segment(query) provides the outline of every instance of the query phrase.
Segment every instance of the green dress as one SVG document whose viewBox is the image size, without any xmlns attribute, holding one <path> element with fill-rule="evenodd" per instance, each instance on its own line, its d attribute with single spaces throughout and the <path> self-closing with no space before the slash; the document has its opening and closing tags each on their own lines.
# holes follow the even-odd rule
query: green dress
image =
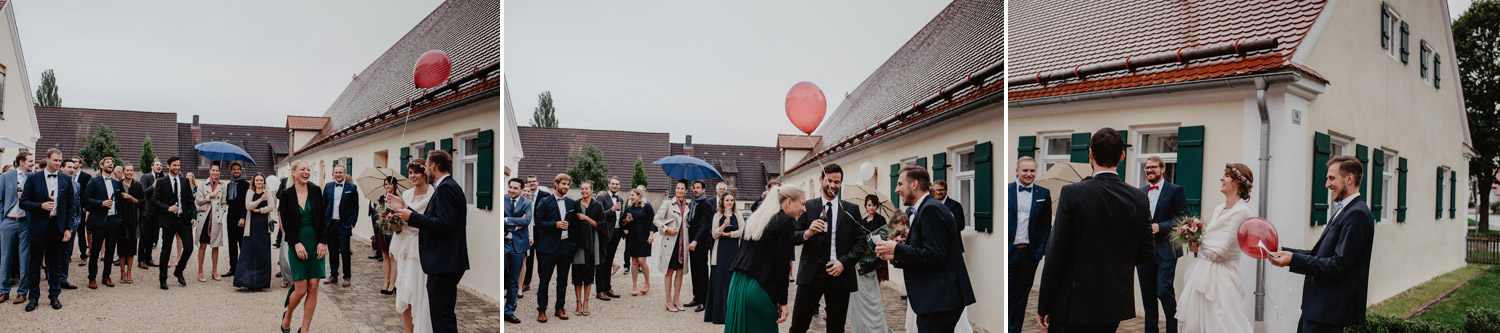
<svg viewBox="0 0 1500 333">
<path fill-rule="evenodd" d="M 301 224 L 298 230 L 288 232 L 298 232 L 303 246 L 308 255 L 308 259 L 300 259 L 296 256 L 295 245 L 287 247 L 291 277 L 295 281 L 310 279 L 318 279 L 327 277 L 324 260 L 316 259 L 316 252 L 318 240 L 313 222 L 309 196 L 299 208 Z"/>
</svg>

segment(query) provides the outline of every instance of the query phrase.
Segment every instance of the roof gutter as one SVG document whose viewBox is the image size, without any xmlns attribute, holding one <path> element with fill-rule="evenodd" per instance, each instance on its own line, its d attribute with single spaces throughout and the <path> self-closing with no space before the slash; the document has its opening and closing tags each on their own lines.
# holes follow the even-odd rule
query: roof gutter
<svg viewBox="0 0 1500 333">
<path fill-rule="evenodd" d="M 1064 104 L 1107 99 L 1117 99 L 1150 95 L 1180 93 L 1200 90 L 1254 87 L 1261 81 L 1268 85 L 1301 81 L 1302 75 L 1295 72 L 1285 71 L 1271 73 L 1247 75 L 1194 81 L 1107 90 L 1013 101 L 1008 101 L 1008 106 L 1012 108 L 1020 108 L 1056 104 Z"/>
<path fill-rule="evenodd" d="M 486 99 L 499 97 L 499 85 L 439 106 L 431 109 L 409 115 L 410 118 L 403 121 L 388 122 L 350 135 L 345 135 L 333 140 L 325 142 L 309 149 L 296 152 L 284 159 L 283 163 L 289 163 L 296 158 L 308 155 L 342 143 L 361 138 L 383 130 L 405 125 L 411 121 L 419 120 L 439 115 L 447 111 L 474 103 Z"/>
</svg>

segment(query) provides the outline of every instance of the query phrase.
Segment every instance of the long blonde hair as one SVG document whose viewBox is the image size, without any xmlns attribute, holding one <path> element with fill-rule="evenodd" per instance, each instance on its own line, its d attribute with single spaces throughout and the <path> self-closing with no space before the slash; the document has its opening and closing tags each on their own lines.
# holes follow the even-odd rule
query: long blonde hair
<svg viewBox="0 0 1500 333">
<path fill-rule="evenodd" d="M 767 202 L 763 203 L 747 220 L 742 229 L 736 232 L 741 234 L 742 239 L 751 240 L 759 240 L 772 219 L 782 211 L 781 204 L 786 200 L 803 197 L 805 193 L 794 185 L 781 185 L 783 186 L 774 187 L 768 191 Z"/>
</svg>

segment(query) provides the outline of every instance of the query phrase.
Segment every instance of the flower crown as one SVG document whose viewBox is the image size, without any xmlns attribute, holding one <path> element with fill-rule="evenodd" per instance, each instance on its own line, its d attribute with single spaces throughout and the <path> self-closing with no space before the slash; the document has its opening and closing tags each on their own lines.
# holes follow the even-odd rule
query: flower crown
<svg viewBox="0 0 1500 333">
<path fill-rule="evenodd" d="M 1247 191 L 1253 187 L 1253 183 L 1250 182 L 1238 169 L 1234 167 L 1235 163 L 1226 163 L 1226 169 L 1229 169 L 1232 173 L 1233 177 L 1239 182 L 1242 183 Z"/>
</svg>

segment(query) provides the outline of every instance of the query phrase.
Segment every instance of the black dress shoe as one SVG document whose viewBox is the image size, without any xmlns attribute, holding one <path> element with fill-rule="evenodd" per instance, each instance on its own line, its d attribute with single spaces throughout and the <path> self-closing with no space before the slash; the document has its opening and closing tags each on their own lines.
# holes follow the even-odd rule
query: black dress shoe
<svg viewBox="0 0 1500 333">
<path fill-rule="evenodd" d="M 71 290 L 78 289 L 78 287 L 70 283 L 62 283 L 61 286 L 62 289 L 66 289 Z"/>
<path fill-rule="evenodd" d="M 705 311 L 705 306 L 703 305 L 698 305 L 694 311 L 697 312 L 701 312 Z"/>
<path fill-rule="evenodd" d="M 367 257 L 367 259 L 383 259 L 381 255 L 377 253 L 377 254 L 374 255 L 370 257 Z"/>
<path fill-rule="evenodd" d="M 231 268 L 229 272 L 226 273 L 221 275 L 221 277 L 230 277 L 234 276 L 234 268 Z"/>
<path fill-rule="evenodd" d="M 62 308 L 62 304 L 59 299 L 54 297 L 55 298 L 50 298 L 50 303 L 51 307 L 55 310 L 58 310 Z"/>
<path fill-rule="evenodd" d="M 184 277 L 180 275 L 177 275 L 176 278 L 180 285 L 185 287 L 187 285 L 186 281 Z"/>
<path fill-rule="evenodd" d="M 510 315 L 506 315 L 505 317 L 505 321 L 509 323 L 517 324 L 521 323 L 521 320 L 517 317 L 512 314 Z"/>
<path fill-rule="evenodd" d="M 701 306 L 701 304 L 696 301 L 693 301 L 682 305 L 685 307 Z"/>
<path fill-rule="evenodd" d="M 31 300 L 25 307 L 25 311 L 30 312 L 35 310 L 38 306 L 38 301 L 36 300 Z"/>
</svg>

